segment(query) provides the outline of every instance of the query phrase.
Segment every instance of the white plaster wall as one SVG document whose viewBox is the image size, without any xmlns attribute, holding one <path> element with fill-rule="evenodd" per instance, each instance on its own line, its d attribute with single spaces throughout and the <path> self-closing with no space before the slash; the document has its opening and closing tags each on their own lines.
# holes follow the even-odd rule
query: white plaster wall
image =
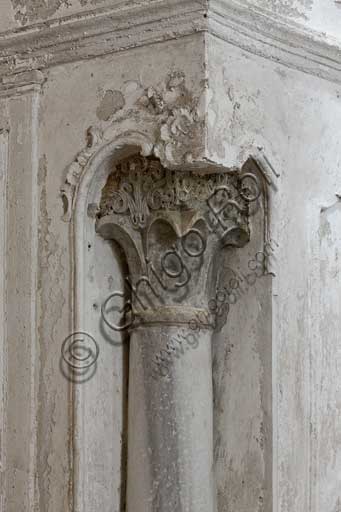
<svg viewBox="0 0 341 512">
<path fill-rule="evenodd" d="M 341 8 L 340 3 L 334 0 L 290 0 L 286 1 L 280 0 L 239 0 L 240 4 L 250 8 L 255 7 L 262 10 L 268 14 L 282 17 L 282 21 L 287 20 L 287 22 L 298 24 L 305 28 L 313 30 L 320 33 L 321 37 L 330 36 L 340 40 L 340 26 Z"/>
<path fill-rule="evenodd" d="M 229 159 L 229 145 L 262 146 L 269 160 L 280 176 L 275 182 L 277 190 L 270 193 L 271 235 L 279 245 L 274 267 L 273 292 L 273 419 L 274 509 L 281 512 L 298 511 L 338 511 L 340 496 L 340 446 L 337 432 L 339 421 L 337 400 L 339 375 L 338 361 L 339 347 L 336 333 L 340 330 L 340 311 L 337 298 L 339 291 L 339 269 L 337 263 L 341 249 L 340 238 L 334 230 L 339 218 L 339 203 L 335 194 L 340 193 L 340 161 L 338 127 L 341 115 L 340 93 L 338 87 L 325 81 L 302 74 L 239 51 L 212 38 L 208 58 L 210 68 L 209 81 L 212 98 L 209 109 L 211 122 L 209 145 L 219 157 Z M 326 206 L 334 206 L 326 212 L 322 208 Z M 332 352 L 335 356 L 334 363 L 329 359 Z M 321 232 L 321 222 L 325 229 Z"/>
</svg>

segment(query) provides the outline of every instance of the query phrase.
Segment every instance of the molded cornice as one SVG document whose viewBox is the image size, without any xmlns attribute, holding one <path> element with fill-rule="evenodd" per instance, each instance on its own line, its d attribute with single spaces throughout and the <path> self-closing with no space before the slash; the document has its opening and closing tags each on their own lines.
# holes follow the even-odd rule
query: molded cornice
<svg viewBox="0 0 341 512">
<path fill-rule="evenodd" d="M 39 92 L 44 81 L 44 76 L 42 72 L 38 70 L 32 70 L 3 77 L 0 82 L 0 98 L 2 97 L 25 94 L 29 92 Z"/>
<path fill-rule="evenodd" d="M 92 58 L 128 49 L 175 38 L 206 30 L 206 11 L 202 2 L 191 0 L 187 1 L 175 0 L 152 0 L 130 6 L 132 2 L 125 2 L 126 7 L 122 7 L 99 9 L 79 15 L 46 22 L 11 31 L 0 35 L 0 75 L 16 73 L 30 69 L 41 69 L 60 64 Z"/>
<path fill-rule="evenodd" d="M 276 15 L 250 5 L 241 4 L 232 0 L 210 0 L 210 7 L 208 19 L 208 31 L 213 35 L 245 50 L 306 73 L 326 79 L 333 82 L 341 83 L 341 45 L 339 41 L 316 32 L 305 28 L 301 25 L 288 20 L 280 15 Z"/>
<path fill-rule="evenodd" d="M 245 6 L 231 0 L 210 0 L 209 4 L 204 0 L 151 0 L 137 3 L 126 2 L 115 8 L 105 8 L 26 27 L 9 32 L 0 34 L 0 76 L 6 76 L 34 69 L 42 70 L 59 64 L 88 59 L 132 48 L 182 37 L 196 33 L 207 33 L 254 54 L 264 57 L 300 71 L 326 79 L 333 82 L 341 83 L 341 47 L 337 40 L 325 37 L 278 16 L 274 16 L 253 6 Z"/>
</svg>

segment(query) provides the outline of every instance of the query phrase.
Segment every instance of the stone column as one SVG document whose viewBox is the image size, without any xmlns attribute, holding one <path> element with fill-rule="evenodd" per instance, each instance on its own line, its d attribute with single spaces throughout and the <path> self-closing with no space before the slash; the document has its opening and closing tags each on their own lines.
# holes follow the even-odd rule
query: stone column
<svg viewBox="0 0 341 512">
<path fill-rule="evenodd" d="M 129 313 L 119 328 L 129 328 L 131 332 L 130 346 L 128 442 L 127 512 L 216 512 L 213 466 L 213 407 L 211 351 L 211 335 L 215 320 L 209 310 L 210 300 L 214 300 L 219 251 L 226 245 L 241 246 L 248 241 L 247 204 L 241 196 L 240 177 L 237 173 L 211 174 L 166 170 L 157 159 L 134 156 L 116 164 L 103 191 L 97 225 L 98 231 L 103 237 L 117 241 L 124 250 L 129 269 L 126 294 L 130 299 L 125 308 Z M 104 303 L 104 312 L 109 302 Z"/>
</svg>

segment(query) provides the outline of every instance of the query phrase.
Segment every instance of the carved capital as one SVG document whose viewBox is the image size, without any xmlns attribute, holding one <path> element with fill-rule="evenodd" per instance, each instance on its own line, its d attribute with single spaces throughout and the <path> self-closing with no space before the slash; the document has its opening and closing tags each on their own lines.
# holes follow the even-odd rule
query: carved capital
<svg viewBox="0 0 341 512">
<path fill-rule="evenodd" d="M 176 171 L 164 168 L 157 158 L 135 155 L 116 164 L 105 185 L 97 214 L 97 230 L 104 238 L 115 240 L 124 249 L 130 272 L 126 285 L 130 288 L 135 316 L 149 323 L 162 318 L 165 323 L 188 323 L 190 316 L 185 313 L 191 309 L 207 310 L 208 301 L 214 294 L 217 262 L 213 263 L 224 246 L 243 246 L 249 240 L 248 215 L 248 202 L 244 196 L 241 177 L 237 172 L 207 174 L 203 173 Z"/>
</svg>

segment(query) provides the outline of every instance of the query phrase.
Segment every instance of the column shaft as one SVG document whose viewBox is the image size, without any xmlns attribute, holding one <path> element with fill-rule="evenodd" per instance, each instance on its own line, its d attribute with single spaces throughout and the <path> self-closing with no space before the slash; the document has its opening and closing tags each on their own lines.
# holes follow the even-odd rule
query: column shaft
<svg viewBox="0 0 341 512">
<path fill-rule="evenodd" d="M 132 333 L 130 351 L 129 410 L 128 443 L 128 473 L 127 512 L 215 512 L 215 495 L 213 473 L 213 413 L 211 347 L 211 333 L 207 330 L 194 331 L 189 327 L 181 327 L 173 325 L 140 326 Z M 169 364 L 161 362 L 167 360 L 167 351 Z"/>
</svg>

